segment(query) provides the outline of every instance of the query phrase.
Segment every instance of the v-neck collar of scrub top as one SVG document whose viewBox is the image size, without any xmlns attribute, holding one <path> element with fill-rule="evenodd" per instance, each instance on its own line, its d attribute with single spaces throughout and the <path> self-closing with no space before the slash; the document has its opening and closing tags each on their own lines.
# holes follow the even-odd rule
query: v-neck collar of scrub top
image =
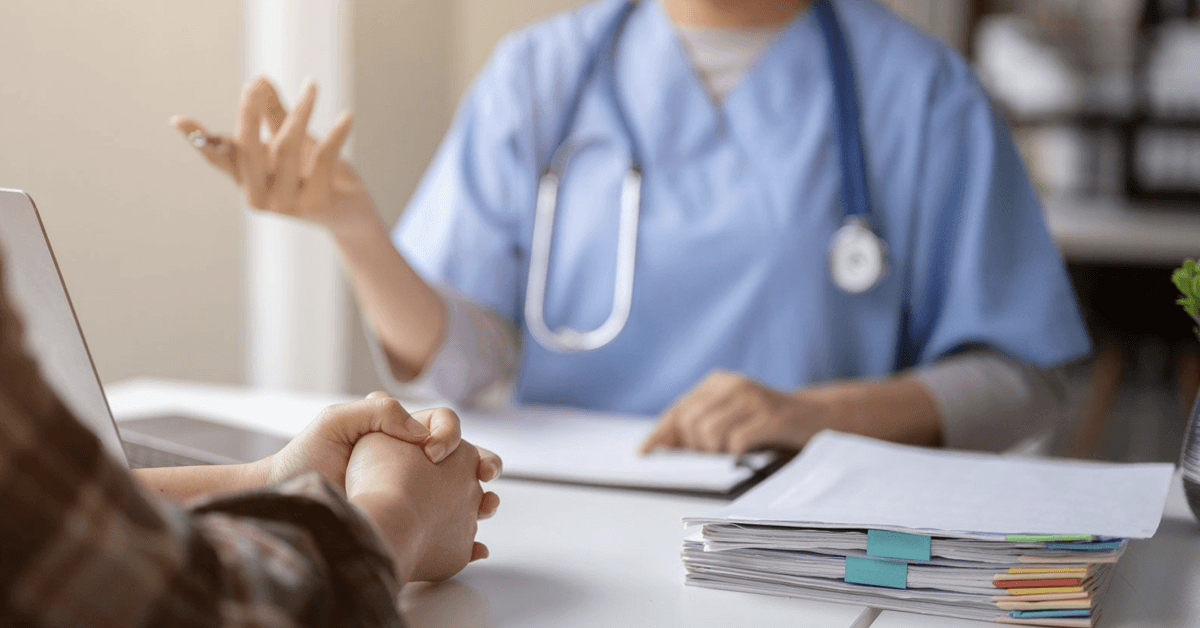
<svg viewBox="0 0 1200 628">
<path fill-rule="evenodd" d="M 688 162 L 691 154 L 706 142 L 731 139 L 752 162 L 759 142 L 771 136 L 781 117 L 794 114 L 798 101 L 813 97 L 812 84 L 796 80 L 798 72 L 805 76 L 824 75 L 826 53 L 811 6 L 798 14 L 768 47 L 721 103 L 715 103 L 696 73 L 680 43 L 673 24 L 658 0 L 642 0 L 622 32 L 617 55 L 617 84 L 615 92 L 628 113 L 641 156 L 650 169 Z"/>
</svg>

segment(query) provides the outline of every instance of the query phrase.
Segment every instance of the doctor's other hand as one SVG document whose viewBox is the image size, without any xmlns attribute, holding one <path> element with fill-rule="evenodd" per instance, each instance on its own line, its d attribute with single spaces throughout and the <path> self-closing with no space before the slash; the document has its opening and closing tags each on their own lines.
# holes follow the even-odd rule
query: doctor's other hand
<svg viewBox="0 0 1200 628">
<path fill-rule="evenodd" d="M 817 391 L 784 392 L 776 390 L 737 373 L 714 371 L 662 413 L 659 424 L 639 449 L 644 454 L 659 448 L 679 448 L 708 452 L 742 454 L 755 449 L 773 447 L 798 450 L 815 434 L 833 423 L 834 407 Z"/>
<path fill-rule="evenodd" d="M 478 449 L 465 441 L 441 463 L 433 464 L 418 448 L 380 433 L 373 433 L 362 438 L 354 448 L 346 478 L 347 497 L 371 519 L 392 549 L 401 581 L 440 581 L 451 577 L 472 561 L 488 557 L 487 547 L 474 541 L 478 520 L 493 515 L 500 500 L 494 493 L 482 491 L 477 475 L 483 456 Z"/>
<path fill-rule="evenodd" d="M 230 137 L 210 133 L 201 123 L 187 116 L 174 116 L 170 122 L 214 166 L 229 175 L 242 190 L 249 205 L 256 208 L 314 222 L 338 233 L 376 226 L 380 220 L 371 198 L 353 168 L 339 154 L 350 132 L 352 117 L 349 112 L 343 112 L 323 139 L 318 140 L 307 133 L 307 127 L 316 102 L 317 88 L 311 80 L 306 83 L 293 111 L 286 111 L 275 88 L 269 80 L 261 76 L 248 83 L 242 93 L 234 132 Z M 264 142 L 261 130 L 265 123 L 268 135 Z"/>
</svg>

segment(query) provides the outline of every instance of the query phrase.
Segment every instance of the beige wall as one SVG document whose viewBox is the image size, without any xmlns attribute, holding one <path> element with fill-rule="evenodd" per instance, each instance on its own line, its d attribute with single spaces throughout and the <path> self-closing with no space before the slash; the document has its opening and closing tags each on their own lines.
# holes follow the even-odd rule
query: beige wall
<svg viewBox="0 0 1200 628">
<path fill-rule="evenodd" d="M 452 23 L 449 5 L 441 0 L 356 0 L 353 5 L 351 48 L 351 98 L 355 114 L 355 128 L 352 141 L 353 162 L 371 192 L 387 225 L 395 222 L 426 167 L 451 120 L 455 98 L 451 83 Z M 350 391 L 364 393 L 381 388 L 370 360 L 356 302 L 349 317 L 348 341 L 349 351 L 347 386 Z"/>
<path fill-rule="evenodd" d="M 487 59 L 498 40 L 507 33 L 538 20 L 580 4 L 583 0 L 453 0 L 452 5 L 454 23 L 453 80 L 456 93 L 461 94 L 470 84 Z"/>
<path fill-rule="evenodd" d="M 228 129 L 241 82 L 242 60 L 241 3 L 237 0 L 210 0 L 202 4 L 132 0 L 99 3 L 93 0 L 4 0 L 0 28 L 0 186 L 27 189 L 38 203 L 102 377 L 108 382 L 143 374 L 228 382 L 242 380 L 241 220 L 236 194 L 201 162 L 166 123 L 171 113 L 189 112 L 219 128 Z"/>
</svg>

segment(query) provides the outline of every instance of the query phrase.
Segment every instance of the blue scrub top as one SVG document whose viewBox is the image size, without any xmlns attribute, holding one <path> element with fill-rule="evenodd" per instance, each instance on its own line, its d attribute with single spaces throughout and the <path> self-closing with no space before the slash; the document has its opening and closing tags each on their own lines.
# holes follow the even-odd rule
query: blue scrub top
<svg viewBox="0 0 1200 628">
<path fill-rule="evenodd" d="M 857 75 L 874 229 L 887 243 L 892 266 L 881 284 L 863 295 L 844 295 L 830 281 L 827 259 L 830 237 L 843 220 L 832 92 L 824 42 L 812 11 L 800 14 L 720 105 L 714 103 L 692 69 L 659 2 L 642 0 L 628 20 L 610 75 L 602 66 L 582 97 L 572 136 L 602 140 L 574 159 L 561 185 L 544 315 L 550 328 L 594 329 L 606 319 L 612 304 L 620 188 L 632 151 L 613 106 L 612 93 L 622 99 L 643 164 L 644 183 L 632 312 L 623 333 L 599 351 L 571 354 L 549 352 L 524 333 L 516 400 L 645 414 L 658 413 L 715 368 L 739 372 L 782 390 L 837 378 L 882 376 L 902 368 L 931 362 L 967 344 L 985 344 L 1033 365 L 1052 365 L 1086 355 L 1091 349 L 1062 260 L 1045 227 L 1043 212 L 1007 132 L 975 76 L 957 54 L 869 0 L 835 1 Z M 394 235 L 395 244 L 422 276 L 521 323 L 537 185 L 591 52 L 622 3 L 606 0 L 548 20 L 505 38 L 473 86 Z"/>
</svg>

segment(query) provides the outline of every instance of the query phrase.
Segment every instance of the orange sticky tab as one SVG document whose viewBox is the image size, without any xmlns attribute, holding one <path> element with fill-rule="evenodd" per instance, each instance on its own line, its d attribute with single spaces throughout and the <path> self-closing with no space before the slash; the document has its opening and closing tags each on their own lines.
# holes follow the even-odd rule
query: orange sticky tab
<svg viewBox="0 0 1200 628">
<path fill-rule="evenodd" d="M 1087 573 L 1087 569 L 1079 567 L 1070 567 L 1054 568 L 1048 567 L 1044 568 L 1034 567 L 1013 567 L 1008 570 L 1008 573 L 1013 574 L 1082 574 Z"/>
<path fill-rule="evenodd" d="M 1069 587 L 1074 587 L 1082 585 L 1082 580 L 1079 578 L 1047 578 L 1049 579 L 1027 580 L 995 580 L 993 583 L 994 587 L 1007 589 L 1018 588 Z"/>
<path fill-rule="evenodd" d="M 1079 586 L 1077 587 L 1048 587 L 1026 588 L 1012 588 L 1006 591 L 1011 595 L 1031 595 L 1053 593 L 1076 593 L 1085 591 L 1083 587 Z"/>
</svg>

